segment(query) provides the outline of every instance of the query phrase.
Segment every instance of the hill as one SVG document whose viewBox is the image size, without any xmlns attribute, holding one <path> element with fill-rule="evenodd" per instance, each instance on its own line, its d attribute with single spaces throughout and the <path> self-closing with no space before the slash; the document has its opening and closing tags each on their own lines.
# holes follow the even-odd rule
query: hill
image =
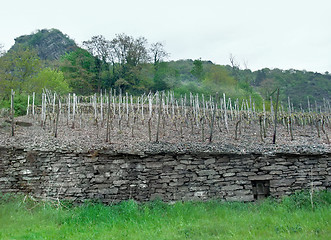
<svg viewBox="0 0 331 240">
<path fill-rule="evenodd" d="M 331 75 L 327 72 L 323 74 L 319 73 L 302 70 L 288 69 L 290 70 L 272 69 L 265 68 L 254 72 L 248 71 L 250 70 L 241 71 L 241 75 L 246 78 L 253 87 L 261 94 L 263 98 L 268 100 L 277 87 L 280 89 L 280 98 L 283 102 L 287 103 L 289 97 L 292 104 L 297 108 L 302 108 L 307 109 L 310 107 L 315 109 L 316 105 L 324 107 L 330 99 L 331 85 Z M 310 106 L 308 106 L 308 101 L 310 102 Z"/>
<path fill-rule="evenodd" d="M 256 71 L 248 69 L 241 69 L 237 66 L 221 65 L 214 64 L 210 61 L 192 60 L 163 61 L 159 59 L 154 62 L 150 59 L 155 59 L 150 48 L 154 44 L 149 44 L 145 38 L 135 39 L 124 34 L 117 35 L 114 39 L 108 40 L 101 36 L 95 36 L 89 41 L 82 42 L 86 49 L 79 48 L 74 41 L 57 29 L 43 29 L 31 34 L 18 37 L 9 52 L 16 50 L 21 46 L 36 50 L 38 58 L 55 64 L 50 64 L 63 74 L 65 80 L 70 85 L 71 90 L 79 94 L 90 94 L 94 92 L 98 92 L 102 89 L 120 89 L 136 94 L 153 91 L 174 90 L 176 95 L 182 95 L 191 93 L 198 93 L 206 95 L 225 92 L 231 99 L 252 97 L 259 102 L 261 107 L 262 98 L 267 101 L 272 97 L 275 98 L 275 89 L 280 88 L 280 99 L 285 107 L 289 96 L 293 106 L 297 109 L 301 108 L 308 109 L 308 98 L 311 107 L 318 105 L 324 107 L 330 101 L 331 83 L 331 74 L 327 72 L 323 74 L 314 72 L 302 71 L 291 69 L 287 70 L 266 68 Z M 160 49 L 154 49 L 154 54 L 158 53 L 167 54 L 162 45 L 155 45 Z M 12 73 L 12 66 L 5 70 L 1 70 L 7 64 L 1 64 L 0 73 Z M 107 55 L 116 53 L 121 49 L 127 50 L 120 55 Z M 142 53 L 146 54 L 135 58 L 131 57 Z M 7 76 L 10 81 L 10 75 Z"/>
<path fill-rule="evenodd" d="M 66 35 L 60 31 L 56 29 L 43 29 L 29 35 L 23 35 L 15 39 L 15 43 L 9 51 L 12 50 L 17 49 L 18 45 L 22 45 L 26 47 L 31 47 L 36 49 L 39 57 L 43 60 L 58 60 L 63 55 L 76 49 L 77 47 L 76 43 Z"/>
</svg>

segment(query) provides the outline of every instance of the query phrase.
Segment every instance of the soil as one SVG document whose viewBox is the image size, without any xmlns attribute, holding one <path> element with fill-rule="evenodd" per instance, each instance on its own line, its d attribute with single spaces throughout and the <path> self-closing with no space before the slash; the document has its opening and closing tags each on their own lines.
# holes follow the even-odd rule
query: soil
<svg viewBox="0 0 331 240">
<path fill-rule="evenodd" d="M 273 136 L 273 125 L 270 123 L 266 130 L 266 138 L 261 139 L 259 124 L 246 121 L 242 122 L 240 128 L 241 132 L 235 140 L 236 121 L 229 121 L 227 130 L 223 121 L 216 121 L 214 128 L 212 142 L 209 141 L 210 133 L 210 126 L 205 123 L 203 138 L 201 125 L 192 127 L 189 122 L 175 120 L 170 117 L 160 119 L 159 141 L 156 143 L 157 123 L 157 117 L 153 117 L 150 123 L 151 129 L 151 142 L 149 138 L 149 124 L 147 115 L 143 121 L 141 117 L 131 118 L 113 119 L 110 125 L 110 141 L 106 143 L 106 135 L 107 127 L 106 121 L 95 122 L 92 115 L 86 115 L 75 119 L 74 125 L 72 120 L 68 121 L 61 115 L 58 127 L 58 136 L 54 137 L 54 123 L 47 120 L 45 126 L 41 126 L 40 116 L 30 117 L 25 116 L 14 119 L 21 124 L 15 125 L 15 135 L 11 137 L 11 126 L 5 118 L 0 119 L 0 146 L 29 149 L 83 152 L 102 150 L 132 154 L 159 153 L 187 153 L 208 152 L 236 154 L 275 154 L 279 153 L 300 154 L 318 154 L 331 153 L 331 146 L 328 142 L 327 135 L 331 137 L 331 129 L 326 127 L 326 134 L 321 131 L 319 138 L 316 126 L 293 126 L 293 141 L 286 126 L 279 124 L 277 129 L 276 144 L 272 144 Z"/>
</svg>

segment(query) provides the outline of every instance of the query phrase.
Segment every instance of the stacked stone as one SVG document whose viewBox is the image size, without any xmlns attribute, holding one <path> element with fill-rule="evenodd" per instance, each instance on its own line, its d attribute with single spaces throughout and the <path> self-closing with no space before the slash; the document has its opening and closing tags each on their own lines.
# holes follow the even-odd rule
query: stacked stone
<svg viewBox="0 0 331 240">
<path fill-rule="evenodd" d="M 228 201 L 252 201 L 268 196 L 279 197 L 290 194 L 297 190 L 310 189 L 331 189 L 331 153 L 311 154 L 278 153 L 274 154 L 253 153 L 199 152 L 176 153 L 166 152 L 144 153 L 117 152 L 109 150 L 98 150 L 87 152 L 77 152 L 61 150 L 52 151 L 10 148 L 0 148 L 0 192 L 22 192 L 46 199 L 65 199 L 80 202 L 87 200 L 97 200 L 108 204 L 129 199 L 134 199 L 138 201 L 146 201 L 157 199 L 169 202 L 173 201 L 222 199 Z"/>
</svg>

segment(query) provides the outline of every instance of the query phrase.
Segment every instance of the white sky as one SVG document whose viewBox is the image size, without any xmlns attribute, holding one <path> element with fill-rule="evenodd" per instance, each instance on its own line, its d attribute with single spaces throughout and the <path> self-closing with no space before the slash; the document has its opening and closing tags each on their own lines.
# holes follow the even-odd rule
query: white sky
<svg viewBox="0 0 331 240">
<path fill-rule="evenodd" d="M 0 6 L 0 43 L 8 50 L 14 43 L 14 38 L 25 34 L 29 34 L 38 29 L 49 28 L 56 28 L 68 35 L 79 44 L 95 35 L 102 35 L 111 40 L 118 33 L 123 33 L 137 37 L 143 36 L 151 43 L 159 41 L 165 45 L 165 49 L 170 53 L 170 60 L 202 58 L 204 60 L 210 60 L 218 64 L 229 64 L 229 58 L 230 54 L 234 55 L 238 63 L 243 67 L 245 61 L 248 68 L 255 70 L 265 67 L 287 69 L 291 68 L 319 72 L 331 71 L 331 0 L 325 0 L 164 0 L 160 1 L 156 0 L 2 0 Z"/>
</svg>

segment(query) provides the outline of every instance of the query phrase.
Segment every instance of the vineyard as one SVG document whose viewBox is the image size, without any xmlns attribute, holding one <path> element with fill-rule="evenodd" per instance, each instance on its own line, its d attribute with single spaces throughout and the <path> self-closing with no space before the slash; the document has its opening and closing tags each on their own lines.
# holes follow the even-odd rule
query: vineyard
<svg viewBox="0 0 331 240">
<path fill-rule="evenodd" d="M 264 101 L 262 109 L 256 109 L 254 99 L 232 100 L 224 94 L 209 96 L 191 94 L 176 98 L 173 92 L 158 92 L 135 96 L 113 90 L 100 92 L 91 96 L 78 96 L 72 93 L 62 97 L 48 90 L 44 90 L 41 101 L 41 105 L 36 105 L 35 95 L 29 97 L 25 116 L 14 119 L 13 110 L 11 115 L 14 121 L 10 120 L 12 137 L 16 134 L 26 137 L 25 142 L 37 141 L 40 137 L 45 136 L 58 139 L 69 144 L 85 144 L 85 146 L 112 144 L 126 145 L 140 142 L 195 143 L 221 143 L 233 143 L 238 145 L 267 144 L 309 145 L 314 144 L 330 144 L 330 117 L 331 113 L 330 102 L 325 100 L 321 106 L 308 103 L 308 109 L 298 111 L 294 109 L 289 97 L 287 105 L 280 104 L 277 99 L 271 99 L 267 107 Z M 33 127 L 27 128 L 18 126 L 20 121 L 32 122 Z M 14 92 L 11 96 L 14 100 Z"/>
</svg>

